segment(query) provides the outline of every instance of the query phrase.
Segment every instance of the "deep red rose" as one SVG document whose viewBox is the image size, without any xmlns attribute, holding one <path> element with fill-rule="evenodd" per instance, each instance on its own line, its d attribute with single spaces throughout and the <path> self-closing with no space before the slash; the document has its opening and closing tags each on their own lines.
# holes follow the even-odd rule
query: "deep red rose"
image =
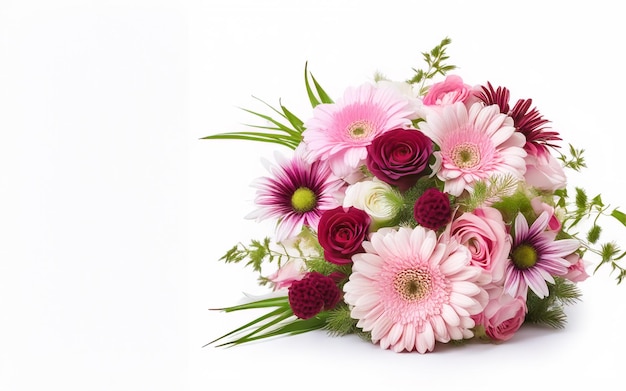
<svg viewBox="0 0 626 391">
<path fill-rule="evenodd" d="M 288 289 L 288 300 L 294 314 L 299 318 L 304 319 L 308 319 L 316 315 L 323 310 L 328 310 L 334 308 L 341 298 L 341 292 L 333 279 L 318 272 L 310 272 L 300 280 L 294 281 Z"/>
<path fill-rule="evenodd" d="M 345 208 L 341 207 L 325 211 L 321 216 L 318 226 L 318 239 L 320 244 L 324 250 L 324 256 L 327 261 L 336 264 L 341 265 L 350 263 L 352 255 L 363 251 L 362 244 L 366 237 L 370 225 L 371 219 L 367 213 L 354 207 Z"/>
<path fill-rule="evenodd" d="M 424 227 L 435 230 L 441 228 L 451 221 L 451 213 L 452 213 L 448 194 L 443 192 L 436 188 L 429 188 L 417 200 L 414 207 L 414 216 L 417 223 Z"/>
<path fill-rule="evenodd" d="M 379 179 L 389 184 L 397 186 L 401 191 L 405 191 L 416 183 L 419 178 L 423 176 L 428 166 L 429 158 L 433 150 L 433 142 L 419 130 L 413 129 L 395 129 L 383 133 L 374 139 L 367 149 L 368 155 L 366 161 L 367 168 Z"/>
</svg>

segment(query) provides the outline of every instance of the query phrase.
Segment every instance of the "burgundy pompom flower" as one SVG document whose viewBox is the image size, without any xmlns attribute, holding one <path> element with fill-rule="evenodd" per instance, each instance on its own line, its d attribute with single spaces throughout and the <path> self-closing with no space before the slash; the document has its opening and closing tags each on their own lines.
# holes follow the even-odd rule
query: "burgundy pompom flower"
<svg viewBox="0 0 626 391">
<path fill-rule="evenodd" d="M 449 199 L 447 193 L 443 192 L 436 188 L 429 188 L 417 200 L 414 207 L 414 217 L 418 224 L 425 227 L 433 230 L 437 230 L 450 222 L 452 213 Z"/>
<path fill-rule="evenodd" d="M 301 319 L 308 319 L 313 317 L 323 310 L 328 310 L 334 308 L 341 298 L 341 292 L 333 279 L 318 272 L 309 272 L 303 279 L 293 282 L 288 291 L 288 300 L 294 315 Z"/>
<path fill-rule="evenodd" d="M 346 208 L 342 207 L 337 208 L 325 211 L 321 216 L 318 227 L 318 239 L 321 246 L 324 250 L 324 256 L 327 261 L 336 264 L 341 265 L 350 263 L 352 255 L 363 251 L 362 244 L 368 233 L 371 220 L 370 216 L 362 210 L 354 207 Z"/>
<path fill-rule="evenodd" d="M 389 184 L 397 186 L 403 192 L 414 185 L 423 174 L 427 167 L 429 158 L 433 150 L 433 142 L 419 130 L 413 129 L 396 129 L 384 133 L 374 139 L 367 149 L 368 154 L 366 162 L 367 167 L 376 177 Z"/>
</svg>

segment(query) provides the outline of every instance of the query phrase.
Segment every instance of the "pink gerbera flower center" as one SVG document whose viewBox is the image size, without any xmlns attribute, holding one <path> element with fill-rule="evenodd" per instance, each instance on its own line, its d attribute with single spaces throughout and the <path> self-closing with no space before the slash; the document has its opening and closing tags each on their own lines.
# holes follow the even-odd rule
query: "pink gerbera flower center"
<svg viewBox="0 0 626 391">
<path fill-rule="evenodd" d="M 375 126 L 371 122 L 363 120 L 355 121 L 348 125 L 347 130 L 348 135 L 353 139 L 363 139 L 368 138 L 371 133 L 375 130 Z"/>
<path fill-rule="evenodd" d="M 426 271 L 421 269 L 405 269 L 396 274 L 395 278 L 393 280 L 393 284 L 394 288 L 401 298 L 408 302 L 414 302 L 419 301 L 426 297 L 431 292 L 432 286 L 432 282 L 430 274 Z"/>
<path fill-rule="evenodd" d="M 474 167 L 479 164 L 481 160 L 481 156 L 480 149 L 475 143 L 466 142 L 455 145 L 450 154 L 451 159 L 457 167 L 466 169 Z"/>
</svg>

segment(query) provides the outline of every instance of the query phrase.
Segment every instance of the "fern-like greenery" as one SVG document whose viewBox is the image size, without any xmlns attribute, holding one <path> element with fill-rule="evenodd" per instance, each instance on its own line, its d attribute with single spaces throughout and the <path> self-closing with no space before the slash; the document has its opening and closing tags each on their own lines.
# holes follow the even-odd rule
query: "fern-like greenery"
<svg viewBox="0 0 626 391">
<path fill-rule="evenodd" d="M 447 46 L 452 42 L 450 38 L 446 37 L 436 46 L 430 52 L 422 52 L 423 59 L 426 63 L 428 67 L 425 70 L 421 69 L 413 68 L 415 75 L 410 79 L 406 81 L 411 84 L 420 84 L 419 95 L 422 96 L 426 94 L 428 90 L 428 86 L 424 83 L 438 75 L 444 75 L 450 71 L 456 69 L 456 65 L 449 65 L 444 62 L 449 59 L 449 57 L 446 52 Z"/>
<path fill-rule="evenodd" d="M 572 282 L 560 277 L 555 277 L 555 284 L 548 284 L 549 291 L 549 295 L 542 299 L 540 298 L 530 290 L 528 292 L 527 305 L 528 311 L 524 322 L 532 324 L 546 325 L 555 328 L 564 328 L 566 321 L 566 316 L 564 307 L 580 300 L 581 293 L 578 287 Z"/>
</svg>

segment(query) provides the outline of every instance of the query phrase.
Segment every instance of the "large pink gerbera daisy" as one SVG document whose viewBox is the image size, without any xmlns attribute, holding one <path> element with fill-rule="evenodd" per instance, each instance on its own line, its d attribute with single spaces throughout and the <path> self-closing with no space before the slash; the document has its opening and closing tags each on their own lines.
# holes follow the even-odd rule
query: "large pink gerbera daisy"
<svg viewBox="0 0 626 391">
<path fill-rule="evenodd" d="M 567 239 L 555 240 L 557 232 L 547 229 L 550 217 L 547 212 L 543 212 L 529 228 L 527 220 L 521 213 L 516 217 L 514 225 L 514 238 L 510 258 L 506 267 L 504 286 L 505 290 L 512 296 L 526 296 L 529 287 L 539 298 L 548 297 L 549 293 L 547 282 L 554 283 L 554 276 L 562 276 L 566 275 L 571 264 L 567 257 L 575 252 L 580 247 L 580 241 L 573 239 Z"/>
<path fill-rule="evenodd" d="M 321 104 L 315 107 L 312 118 L 304 124 L 306 129 L 303 133 L 303 140 L 307 147 L 310 160 L 327 160 L 335 174 L 341 177 L 349 175 L 362 164 L 367 155 L 366 148 L 376 136 L 384 132 L 398 128 L 408 128 L 411 124 L 411 118 L 414 114 L 408 99 L 389 87 L 367 84 L 354 88 L 350 88 L 345 91 L 342 100 L 331 104 Z"/>
<path fill-rule="evenodd" d="M 316 231 L 322 211 L 335 208 L 340 205 L 334 196 L 344 184 L 342 180 L 334 176 L 327 165 L 322 162 L 309 163 L 304 160 L 301 154 L 297 153 L 290 161 L 279 154 L 275 155 L 278 165 L 269 165 L 269 170 L 274 177 L 263 177 L 254 182 L 253 186 L 258 187 L 255 203 L 260 207 L 245 217 L 259 221 L 271 218 L 277 219 L 276 240 L 280 242 L 299 234 L 304 226 L 309 226 Z"/>
<path fill-rule="evenodd" d="M 465 190 L 471 190 L 475 182 L 486 179 L 494 175 L 508 175 L 522 179 L 526 169 L 524 148 L 525 140 L 523 134 L 516 132 L 511 117 L 501 113 L 497 105 L 485 106 L 481 103 L 475 103 L 468 110 L 462 102 L 442 107 L 442 110 L 429 113 L 425 122 L 420 123 L 420 129 L 438 145 L 441 150 L 434 152 L 436 160 L 432 168 L 438 177 L 445 182 L 444 191 L 458 197 Z"/>
<path fill-rule="evenodd" d="M 471 316 L 480 313 L 486 304 L 488 297 L 485 290 L 478 283 L 482 269 L 470 265 L 470 251 L 448 235 L 444 235 L 438 240 L 434 231 L 418 226 L 413 229 L 402 227 L 397 230 L 384 228 L 371 235 L 371 241 L 364 242 L 365 253 L 353 255 L 353 271 L 344 287 L 344 299 L 351 307 L 351 316 L 358 320 L 357 327 L 371 333 L 371 340 L 384 348 L 399 352 L 416 350 L 421 353 L 433 351 L 436 341 L 445 342 L 473 337 L 471 329 L 475 324 Z"/>
</svg>

